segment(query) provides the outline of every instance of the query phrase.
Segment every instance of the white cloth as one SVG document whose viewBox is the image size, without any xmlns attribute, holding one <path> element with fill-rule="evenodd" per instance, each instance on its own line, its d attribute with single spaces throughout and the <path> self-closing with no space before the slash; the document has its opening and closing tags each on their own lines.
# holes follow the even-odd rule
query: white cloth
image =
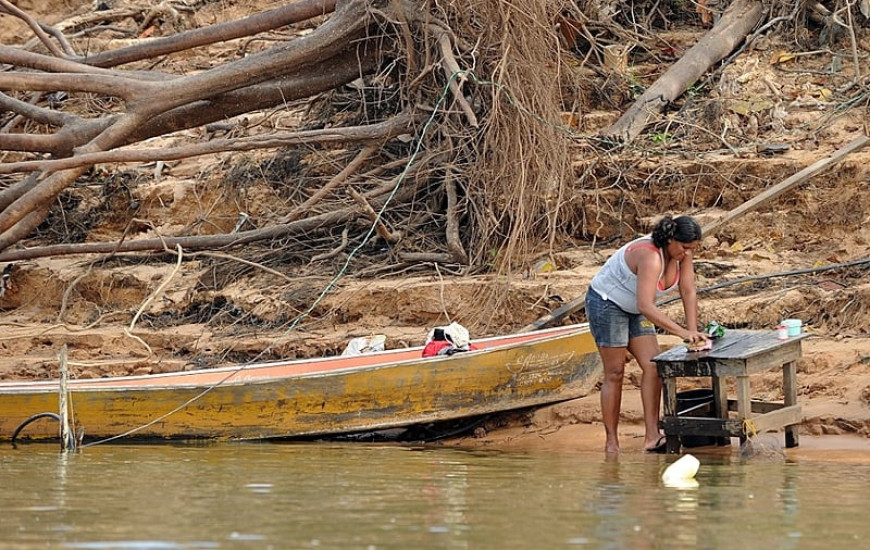
<svg viewBox="0 0 870 550">
<path fill-rule="evenodd" d="M 470 336 L 468 330 L 463 326 L 456 322 L 452 322 L 450 325 L 442 327 L 436 327 L 431 330 L 427 336 L 426 342 L 427 344 L 434 339 L 436 330 L 440 330 L 443 332 L 445 339 L 453 344 L 456 348 L 466 348 L 470 343 Z"/>
</svg>

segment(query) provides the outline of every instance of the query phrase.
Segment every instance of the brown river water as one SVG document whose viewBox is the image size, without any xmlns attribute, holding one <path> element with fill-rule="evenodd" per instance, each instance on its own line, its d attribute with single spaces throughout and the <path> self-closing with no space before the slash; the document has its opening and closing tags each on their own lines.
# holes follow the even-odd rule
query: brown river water
<svg viewBox="0 0 870 550">
<path fill-rule="evenodd" d="M 63 455 L 54 445 L 32 444 L 0 447 L 0 550 L 42 548 L 146 550 L 183 549 L 395 549 L 694 548 L 825 549 L 867 547 L 870 536 L 867 511 L 870 506 L 870 467 L 863 452 L 833 460 L 814 460 L 813 454 L 780 460 L 742 460 L 736 453 L 692 453 L 702 462 L 692 487 L 670 487 L 662 483 L 661 473 L 677 457 L 636 453 L 609 460 L 600 452 L 521 452 L 353 443 L 222 443 L 189 445 L 102 445 Z"/>
</svg>

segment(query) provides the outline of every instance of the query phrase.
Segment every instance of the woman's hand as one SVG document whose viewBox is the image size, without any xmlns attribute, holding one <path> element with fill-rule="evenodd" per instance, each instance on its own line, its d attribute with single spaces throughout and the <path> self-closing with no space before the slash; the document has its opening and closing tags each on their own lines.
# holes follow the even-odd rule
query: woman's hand
<svg viewBox="0 0 870 550">
<path fill-rule="evenodd" d="M 705 343 L 710 340 L 709 336 L 705 333 L 697 331 L 691 331 L 687 330 L 683 338 L 684 343 L 693 344 L 700 344 Z"/>
</svg>

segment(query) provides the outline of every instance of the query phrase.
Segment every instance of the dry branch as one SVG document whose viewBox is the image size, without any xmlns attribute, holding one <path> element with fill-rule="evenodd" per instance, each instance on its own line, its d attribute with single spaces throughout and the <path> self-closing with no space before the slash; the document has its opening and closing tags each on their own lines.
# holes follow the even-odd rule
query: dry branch
<svg viewBox="0 0 870 550">
<path fill-rule="evenodd" d="M 362 149 L 348 165 L 338 174 L 300 205 L 293 209 L 286 217 L 285 222 L 294 221 L 298 219 L 305 213 L 309 211 L 311 207 L 323 198 L 330 192 L 342 184 L 367 160 L 375 153 L 376 149 L 373 145 L 368 145 Z"/>
<path fill-rule="evenodd" d="M 790 177 L 786 179 L 736 208 L 730 211 L 722 217 L 710 223 L 702 229 L 704 235 L 712 235 L 723 226 L 754 210 L 818 174 L 824 170 L 840 162 L 850 154 L 861 149 L 870 142 L 870 137 L 863 135 L 856 138 L 827 157 L 819 160 Z"/>
<path fill-rule="evenodd" d="M 134 76 L 139 79 L 156 80 L 160 81 L 169 78 L 176 78 L 176 76 L 163 73 L 144 71 L 118 71 L 86 65 L 76 61 L 67 59 L 54 57 L 7 46 L 0 45 L 0 63 L 5 63 L 17 67 L 26 68 L 53 73 L 95 74 L 130 78 Z"/>
<path fill-rule="evenodd" d="M 456 263 L 468 265 L 468 257 L 461 242 L 459 227 L 459 203 L 456 190 L 456 184 L 451 171 L 448 167 L 444 182 L 447 197 L 446 220 L 446 228 L 445 232 L 447 247 Z"/>
<path fill-rule="evenodd" d="M 416 119 L 410 115 L 404 114 L 383 122 L 361 127 L 360 126 L 291 132 L 276 132 L 265 135 L 216 140 L 199 144 L 159 149 L 115 149 L 110 151 L 82 154 L 69 158 L 49 160 L 25 161 L 0 165 L 0 174 L 42 171 L 56 171 L 107 163 L 170 161 L 223 152 L 276 148 L 302 144 L 336 145 L 352 142 L 380 142 L 410 132 Z"/>
<path fill-rule="evenodd" d="M 291 3 L 276 9 L 256 14 L 243 19 L 193 30 L 167 37 L 146 42 L 142 44 L 87 56 L 80 60 L 84 63 L 98 67 L 112 67 L 124 64 L 187 50 L 219 42 L 236 39 L 279 28 L 333 12 L 336 4 L 335 0 L 304 0 Z"/>
<path fill-rule="evenodd" d="M 479 123 L 476 115 L 463 94 L 462 87 L 466 79 L 464 72 L 461 69 L 453 54 L 453 45 L 447 32 L 442 28 L 436 25 L 429 25 L 429 27 L 434 33 L 442 54 L 442 64 L 448 81 L 451 92 L 468 120 L 469 124 L 475 128 L 479 127 Z"/>
<path fill-rule="evenodd" d="M 336 256 L 342 252 L 347 246 L 349 241 L 348 237 L 349 229 L 347 226 L 343 230 L 341 236 L 341 241 L 339 245 L 331 250 L 325 253 L 312 256 L 310 263 L 326 260 Z"/>
<path fill-rule="evenodd" d="M 37 106 L 11 97 L 0 92 L 0 109 L 7 111 L 14 112 L 36 122 L 50 125 L 59 126 L 76 123 L 82 120 L 82 119 L 74 115 Z M 0 136 L 1 139 L 7 136 Z"/>
<path fill-rule="evenodd" d="M 3 211 L 19 197 L 37 185 L 39 181 L 36 174 L 29 174 L 29 175 L 17 183 L 0 191 L 0 211 Z"/>
<path fill-rule="evenodd" d="M 40 24 L 33 18 L 13 4 L 6 0 L 0 0 L 0 10 L 23 20 L 33 31 L 46 48 L 55 55 L 59 57 L 63 56 L 64 52 L 53 43 Z M 69 48 L 68 42 L 64 41 L 62 45 Z M 73 53 L 71 47 L 66 53 Z"/>
<path fill-rule="evenodd" d="M 331 58 L 325 57 L 315 64 L 301 68 L 274 80 L 236 90 L 217 96 L 183 105 L 156 116 L 131 135 L 128 143 L 143 140 L 148 138 L 202 125 L 257 110 L 283 105 L 339 87 L 373 71 L 377 62 L 377 52 L 369 50 L 362 51 L 353 48 Z"/>
<path fill-rule="evenodd" d="M 84 254 L 98 254 L 136 252 L 158 252 L 179 246 L 184 250 L 211 249 L 222 249 L 239 246 L 263 240 L 272 240 L 294 235 L 308 234 L 314 231 L 330 229 L 337 225 L 347 222 L 360 215 L 359 207 L 348 207 L 289 223 L 266 228 L 219 235 L 178 237 L 161 237 L 127 241 L 122 243 L 111 242 L 55 245 L 10 251 L 0 253 L 0 262 L 18 261 L 43 257 Z M 415 193 L 413 185 L 399 189 L 393 197 L 395 201 L 406 201 Z M 369 199 L 373 208 L 381 208 L 388 199 L 381 197 Z"/>
<path fill-rule="evenodd" d="M 406 263 L 423 263 L 446 264 L 457 263 L 451 254 L 443 253 L 400 253 L 399 256 L 400 260 Z"/>
<path fill-rule="evenodd" d="M 373 224 L 378 235 L 386 241 L 390 243 L 396 243 L 401 239 L 402 233 L 398 231 L 390 231 L 386 226 L 382 219 L 375 210 L 361 194 L 351 187 L 347 187 L 347 192 L 360 206 L 363 213 Z"/>
<path fill-rule="evenodd" d="M 128 104 L 128 111 L 139 110 L 153 116 L 192 102 L 206 99 L 228 92 L 269 81 L 306 66 L 338 54 L 348 48 L 348 42 L 360 37 L 368 24 L 364 0 L 350 0 L 325 23 L 312 33 L 283 45 L 227 63 L 217 68 L 187 77 L 175 79 L 157 86 L 149 86 L 148 95 L 141 95 Z"/>
</svg>

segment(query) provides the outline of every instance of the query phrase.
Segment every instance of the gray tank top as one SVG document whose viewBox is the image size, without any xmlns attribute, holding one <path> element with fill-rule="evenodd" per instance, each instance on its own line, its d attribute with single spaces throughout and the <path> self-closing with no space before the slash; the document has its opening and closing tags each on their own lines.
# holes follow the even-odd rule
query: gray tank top
<svg viewBox="0 0 870 550">
<path fill-rule="evenodd" d="M 627 313 L 639 314 L 637 295 L 637 276 L 630 269 L 625 259 L 625 253 L 631 247 L 637 244 L 646 242 L 652 245 L 651 236 L 643 236 L 624 245 L 606 261 L 604 265 L 593 278 L 590 285 L 603 299 L 612 301 Z M 657 299 L 671 292 L 678 286 L 679 280 L 679 267 L 674 285 L 666 289 L 662 289 L 660 282 L 656 288 L 656 295 Z M 659 248 L 659 253 L 662 258 L 662 272 L 659 276 L 659 281 L 664 273 L 664 258 L 663 253 Z"/>
</svg>

